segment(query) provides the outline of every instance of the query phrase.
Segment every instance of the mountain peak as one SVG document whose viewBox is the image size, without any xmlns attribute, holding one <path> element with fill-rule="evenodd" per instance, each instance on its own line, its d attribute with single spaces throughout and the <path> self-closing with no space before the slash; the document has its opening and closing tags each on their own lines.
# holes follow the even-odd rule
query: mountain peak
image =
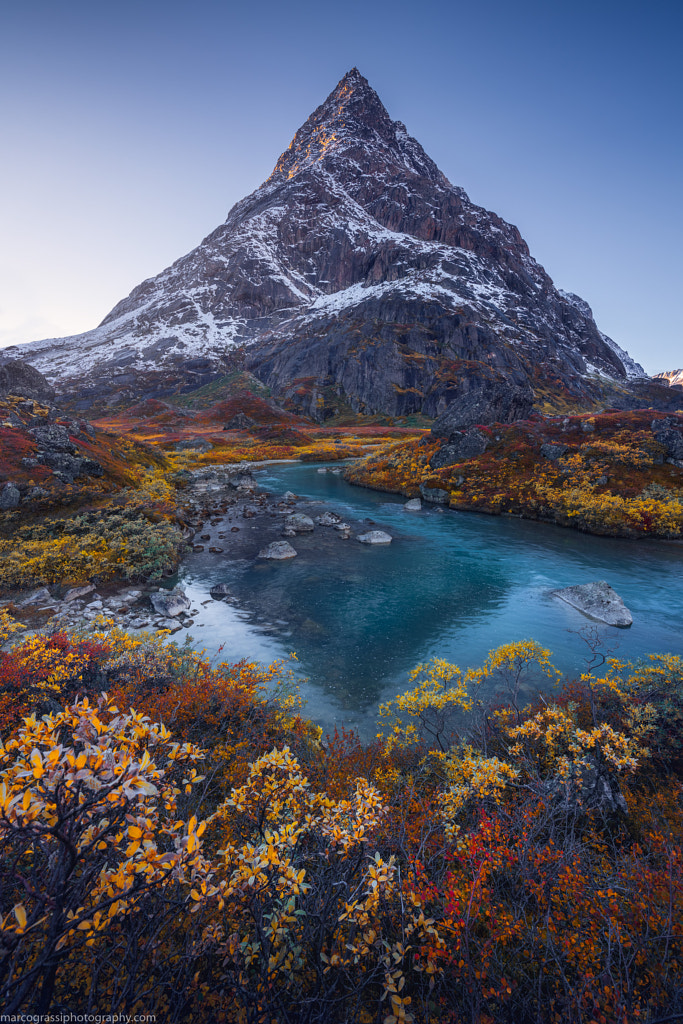
<svg viewBox="0 0 683 1024">
<path fill-rule="evenodd" d="M 431 177 L 440 173 L 415 140 L 410 139 L 403 124 L 392 121 L 377 93 L 357 68 L 353 67 L 343 77 L 324 101 L 298 130 L 289 146 L 276 163 L 271 179 L 282 177 L 290 179 L 302 171 L 322 162 L 330 155 L 346 152 L 351 159 L 357 159 L 359 149 L 366 152 L 370 148 L 381 151 L 383 160 L 401 164 L 416 163 L 415 172 Z"/>
</svg>

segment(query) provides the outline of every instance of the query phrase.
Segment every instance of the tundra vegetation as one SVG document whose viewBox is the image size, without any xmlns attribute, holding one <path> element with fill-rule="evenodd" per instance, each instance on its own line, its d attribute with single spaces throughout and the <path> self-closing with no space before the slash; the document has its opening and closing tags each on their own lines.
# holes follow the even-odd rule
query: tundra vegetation
<svg viewBox="0 0 683 1024">
<path fill-rule="evenodd" d="M 560 679 L 548 652 L 529 640 L 493 650 L 483 666 L 465 671 L 439 660 L 415 668 L 409 691 L 382 707 L 382 730 L 369 746 L 344 731 L 326 737 L 304 717 L 288 665 L 212 664 L 159 633 L 130 637 L 105 620 L 72 635 L 41 633 L 13 642 L 14 623 L 5 612 L 0 660 L 0 999 L 5 1012 L 153 1013 L 163 1021 L 288 1022 L 556 1022 L 562 1024 L 653 1022 L 683 1013 L 683 891 L 681 777 L 683 770 L 683 660 L 657 655 L 636 666 L 608 659 L 605 675 Z M 519 688 L 530 681 L 555 682 L 551 695 L 520 707 Z M 484 680 L 497 684 L 498 698 L 483 702 Z"/>
<path fill-rule="evenodd" d="M 345 477 L 353 483 L 414 497 L 421 494 L 421 487 L 445 492 L 445 501 L 455 509 L 514 515 L 547 521 L 592 533 L 616 536 L 679 538 L 683 530 L 683 416 L 641 411 L 536 418 L 507 425 L 478 426 L 469 430 L 484 451 L 469 458 L 456 456 L 442 466 L 438 455 L 449 443 L 429 436 L 395 442 L 349 467 Z"/>
<path fill-rule="evenodd" d="M 290 665 L 212 664 L 190 647 L 173 645 L 165 632 L 130 636 L 104 618 L 77 632 L 46 628 L 30 634 L 6 610 L 0 613 L 0 1004 L 6 1013 L 149 1013 L 161 1020 L 262 1024 L 444 1022 L 448 1024 L 650 1024 L 683 1016 L 683 805 L 683 660 L 658 654 L 636 665 L 602 658 L 599 636 L 588 634 L 588 670 L 575 679 L 561 679 L 548 652 L 529 640 L 496 649 L 480 667 L 464 669 L 437 659 L 414 669 L 408 691 L 380 708 L 380 732 L 370 745 L 342 730 L 326 737 L 303 713 Z M 681 469 L 668 447 L 681 419 L 646 412 L 569 416 L 474 428 L 487 441 L 481 454 L 433 469 L 430 462 L 446 445 L 416 426 L 277 424 L 254 399 L 261 422 L 215 433 L 215 411 L 148 402 L 128 412 L 128 421 L 62 422 L 45 406 L 10 397 L 0 427 L 0 472 L 12 493 L 0 517 L 0 587 L 160 577 L 181 557 L 188 471 L 202 466 L 273 458 L 336 459 L 365 455 L 346 472 L 353 482 L 416 497 L 422 487 L 441 489 L 452 507 L 533 516 L 599 533 L 679 537 L 683 512 Z M 525 706 L 519 698 L 532 686 L 547 694 Z M 235 402 L 220 415 L 244 412 Z"/>
</svg>

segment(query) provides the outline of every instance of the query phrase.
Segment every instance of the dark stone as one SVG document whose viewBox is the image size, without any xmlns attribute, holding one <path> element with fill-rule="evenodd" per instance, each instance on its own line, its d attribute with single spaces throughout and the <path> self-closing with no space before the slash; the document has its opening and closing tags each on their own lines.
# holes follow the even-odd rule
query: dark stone
<svg viewBox="0 0 683 1024">
<path fill-rule="evenodd" d="M 557 806 L 562 806 L 565 811 L 574 814 L 578 812 L 593 811 L 606 815 L 626 814 L 628 810 L 626 801 L 617 782 L 606 769 L 604 765 L 591 758 L 587 758 L 573 766 L 570 777 L 549 780 L 543 784 L 545 791 Z"/>
<path fill-rule="evenodd" d="M 104 472 L 100 462 L 86 458 L 81 458 L 80 475 L 87 475 L 95 477 L 102 477 Z"/>
<path fill-rule="evenodd" d="M 541 449 L 541 455 L 545 458 L 551 461 L 555 461 L 561 458 L 565 454 L 568 449 L 568 446 L 560 443 L 549 443 L 551 442 L 542 444 Z"/>
<path fill-rule="evenodd" d="M 22 359 L 9 359 L 0 363 L 0 398 L 10 394 L 34 399 L 40 402 L 49 402 L 55 397 L 55 390 L 41 373 Z"/>
<path fill-rule="evenodd" d="M 69 433 L 65 427 L 57 424 L 30 428 L 29 432 L 35 439 L 39 446 L 52 452 L 72 454 L 76 454 L 77 448 L 70 438 Z"/>
<path fill-rule="evenodd" d="M 653 421 L 652 428 L 654 435 L 656 441 L 664 446 L 667 458 L 678 460 L 683 460 L 683 431 L 670 426 L 670 421 L 665 420 L 663 421 Z"/>
<path fill-rule="evenodd" d="M 487 438 L 480 431 L 471 430 L 466 433 L 456 432 L 451 435 L 447 444 L 443 446 L 432 456 L 429 465 L 434 469 L 450 466 L 476 457 L 485 451 L 489 443 Z"/>
<path fill-rule="evenodd" d="M 421 483 L 420 488 L 420 492 L 425 501 L 435 504 L 442 505 L 440 504 L 447 505 L 449 502 L 449 492 L 440 488 L 431 488 Z"/>
<path fill-rule="evenodd" d="M 255 425 L 255 421 L 243 413 L 240 412 L 231 418 L 229 422 L 224 425 L 223 430 L 230 430 L 247 429 Z"/>
<path fill-rule="evenodd" d="M 10 510 L 16 508 L 19 504 L 21 495 L 19 490 L 13 482 L 7 482 L 0 492 L 0 510 Z"/>
</svg>

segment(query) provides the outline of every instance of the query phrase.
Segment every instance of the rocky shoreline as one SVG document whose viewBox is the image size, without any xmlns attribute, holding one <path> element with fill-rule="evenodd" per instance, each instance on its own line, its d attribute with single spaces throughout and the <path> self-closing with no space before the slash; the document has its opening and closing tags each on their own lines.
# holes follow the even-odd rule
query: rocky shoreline
<svg viewBox="0 0 683 1024">
<path fill-rule="evenodd" d="M 321 540 L 347 541 L 353 537 L 362 544 L 388 544 L 392 539 L 386 531 L 373 529 L 376 524 L 370 518 L 351 525 L 330 508 L 320 509 L 324 502 L 303 499 L 290 492 L 278 497 L 261 490 L 255 476 L 266 464 L 239 463 L 227 466 L 210 466 L 184 472 L 181 484 L 184 494 L 181 523 L 186 549 L 183 557 L 209 555 L 222 556 L 229 560 L 250 559 L 276 560 L 296 556 L 297 551 L 288 541 L 315 532 Z M 70 631 L 88 629 L 102 620 L 113 621 L 116 627 L 128 631 L 167 631 L 172 635 L 193 626 L 202 610 L 194 605 L 172 574 L 164 587 L 147 582 L 133 586 L 117 583 L 98 584 L 95 580 L 76 586 L 53 585 L 5 594 L 0 604 L 31 632 L 41 629 Z M 235 602 L 229 587 L 218 583 L 211 591 L 211 600 Z M 317 472 L 341 475 L 342 469 L 320 467 Z M 290 552 L 284 556 L 278 552 L 286 547 Z"/>
</svg>

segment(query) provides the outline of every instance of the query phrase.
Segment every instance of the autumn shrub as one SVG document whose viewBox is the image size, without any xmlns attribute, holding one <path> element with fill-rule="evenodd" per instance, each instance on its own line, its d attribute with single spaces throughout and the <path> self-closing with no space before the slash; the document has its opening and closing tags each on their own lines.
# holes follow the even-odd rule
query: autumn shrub
<svg viewBox="0 0 683 1024">
<path fill-rule="evenodd" d="M 0 539 L 0 587 L 15 588 L 57 583 L 74 584 L 95 580 L 102 581 L 116 578 L 128 580 L 159 579 L 176 565 L 182 540 L 180 530 L 165 518 L 154 521 L 147 506 L 132 505 L 127 507 L 112 507 L 63 518 L 51 518 L 20 527 L 10 538 Z"/>
<path fill-rule="evenodd" d="M 76 636 L 38 634 L 3 652 L 0 669 L 23 711 L 0 722 L 0 998 L 14 1011 L 156 1013 L 164 1021 L 268 1022 L 514 1024 L 646 1024 L 683 1013 L 683 811 L 681 777 L 680 659 L 657 655 L 635 666 L 599 657 L 578 679 L 561 680 L 546 650 L 529 640 L 505 646 L 468 671 L 439 659 L 416 668 L 408 691 L 383 707 L 381 734 L 368 746 L 342 730 L 327 738 L 305 719 L 287 665 L 215 664 L 157 634 L 132 638 L 102 621 Z M 0 622 L 9 643 L 11 621 Z"/>
</svg>

